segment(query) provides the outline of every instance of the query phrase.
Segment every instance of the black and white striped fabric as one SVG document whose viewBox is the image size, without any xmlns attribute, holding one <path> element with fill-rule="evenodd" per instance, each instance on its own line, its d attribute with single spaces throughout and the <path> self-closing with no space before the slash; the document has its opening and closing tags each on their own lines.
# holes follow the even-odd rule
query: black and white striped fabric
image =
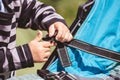
<svg viewBox="0 0 120 80">
<path fill-rule="evenodd" d="M 21 46 L 16 47 L 16 29 L 17 27 L 24 28 L 39 29 L 43 30 L 47 30 L 49 26 L 53 23 L 57 21 L 63 22 L 65 24 L 64 20 L 60 15 L 56 13 L 53 7 L 45 5 L 45 4 L 36 0 L 2 0 L 5 8 L 8 11 L 6 12 L 0 12 L 0 73 L 2 73 L 12 71 L 18 69 L 27 67 L 31 67 L 34 66 L 32 56 L 30 50 L 27 43 Z"/>
</svg>

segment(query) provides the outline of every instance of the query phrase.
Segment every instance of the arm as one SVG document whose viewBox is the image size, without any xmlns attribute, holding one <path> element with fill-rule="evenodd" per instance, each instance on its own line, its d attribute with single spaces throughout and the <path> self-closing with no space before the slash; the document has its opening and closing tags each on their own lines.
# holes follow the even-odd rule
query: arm
<svg viewBox="0 0 120 80">
<path fill-rule="evenodd" d="M 56 40 L 63 42 L 69 42 L 73 38 L 67 26 L 66 27 L 66 22 L 64 20 L 60 15 L 56 13 L 53 7 L 49 6 L 46 5 L 38 1 L 32 0 L 24 0 L 23 4 L 22 5 L 22 10 L 21 15 L 19 19 L 18 26 L 19 24 L 19 27 L 29 28 L 36 29 L 46 30 L 50 33 L 49 34 L 50 37 L 54 35 L 55 31 L 59 31 L 58 32 L 56 36 Z"/>
<path fill-rule="evenodd" d="M 48 30 L 49 26 L 54 23 L 59 21 L 60 22 L 64 23 L 65 24 L 66 24 L 64 20 L 60 15 L 55 12 L 54 8 L 43 3 L 35 0 L 24 0 L 22 4 L 22 7 L 21 16 L 20 16 L 18 24 L 20 24 L 17 26 L 24 28 L 40 29 L 44 30 Z"/>
<path fill-rule="evenodd" d="M 43 62 L 47 61 L 47 60 L 49 57 L 51 53 L 50 51 L 50 47 L 54 46 L 54 44 L 50 42 L 41 41 L 42 36 L 42 32 L 39 31 L 35 39 L 30 42 L 27 44 L 20 46 L 10 49 L 9 49 L 5 47 L 1 47 L 1 44 L 0 47 L 0 73 L 6 72 L 19 69 L 28 67 L 32 67 L 34 66 L 34 62 Z"/>
<path fill-rule="evenodd" d="M 29 67 L 33 66 L 33 61 L 32 56 L 30 50 L 31 49 L 29 49 L 27 44 L 25 44 L 25 45 L 17 47 L 12 49 L 8 49 L 5 47 L 1 47 L 0 52 L 0 73 L 3 72 L 11 71 L 14 70 L 22 68 Z"/>
</svg>

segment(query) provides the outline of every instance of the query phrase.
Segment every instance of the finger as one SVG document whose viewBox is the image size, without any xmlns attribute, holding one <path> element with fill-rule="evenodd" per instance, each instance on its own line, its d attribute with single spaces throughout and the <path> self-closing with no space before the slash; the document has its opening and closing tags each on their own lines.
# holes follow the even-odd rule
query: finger
<svg viewBox="0 0 120 80">
<path fill-rule="evenodd" d="M 60 42 L 64 39 L 65 35 L 68 30 L 65 25 L 64 25 L 61 23 L 57 23 L 55 26 L 57 31 L 56 40 L 60 41 Z"/>
<path fill-rule="evenodd" d="M 59 30 L 56 36 L 56 40 L 60 41 L 64 38 L 61 36 L 65 34 L 61 32 L 63 31 Z"/>
<path fill-rule="evenodd" d="M 51 54 L 51 52 L 49 50 L 47 53 L 46 51 L 44 58 L 48 58 Z"/>
<path fill-rule="evenodd" d="M 69 37 L 67 33 L 62 36 L 64 38 L 61 38 L 61 42 L 67 42 L 67 41 Z"/>
<path fill-rule="evenodd" d="M 55 46 L 56 44 L 56 42 L 55 41 L 50 41 L 51 45 L 51 46 Z"/>
<path fill-rule="evenodd" d="M 44 53 L 49 52 L 50 52 L 50 47 L 45 47 L 47 48 L 44 47 L 43 51 Z"/>
<path fill-rule="evenodd" d="M 48 59 L 49 58 L 44 58 L 42 62 L 46 62 Z"/>
<path fill-rule="evenodd" d="M 72 34 L 70 34 L 68 39 L 67 42 L 71 41 L 73 38 Z"/>
<path fill-rule="evenodd" d="M 54 24 L 52 24 L 49 28 L 49 37 L 50 37 L 54 36 L 55 30 Z"/>
<path fill-rule="evenodd" d="M 48 59 L 51 54 L 50 52 L 46 52 L 44 57 L 43 60 L 43 61 L 47 61 Z"/>
<path fill-rule="evenodd" d="M 69 38 L 69 34 L 65 33 L 67 34 L 62 35 L 61 37 L 62 37 L 60 41 L 63 42 L 67 42 L 68 38 Z"/>
<path fill-rule="evenodd" d="M 44 41 L 43 44 L 45 48 L 49 48 L 55 45 L 53 42 L 50 42 Z"/>
<path fill-rule="evenodd" d="M 67 32 L 66 35 L 65 35 L 63 40 L 61 41 L 64 42 L 68 42 L 72 40 L 73 38 L 72 34 L 69 32 Z"/>
<path fill-rule="evenodd" d="M 36 38 L 34 40 L 38 42 L 41 41 L 42 37 L 42 32 L 40 31 L 38 31 Z"/>
</svg>

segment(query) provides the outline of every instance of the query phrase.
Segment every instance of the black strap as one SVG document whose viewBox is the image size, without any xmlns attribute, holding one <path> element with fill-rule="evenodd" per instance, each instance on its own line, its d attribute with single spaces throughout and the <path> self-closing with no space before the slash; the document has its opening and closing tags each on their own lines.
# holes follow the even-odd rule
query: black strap
<svg viewBox="0 0 120 80">
<path fill-rule="evenodd" d="M 115 51 L 106 49 L 98 46 L 93 45 L 83 41 L 74 39 L 70 42 L 69 43 L 65 43 L 57 42 L 58 44 L 57 48 L 58 46 L 57 50 L 61 63 L 63 67 L 66 67 L 71 65 L 70 60 L 68 56 L 68 54 L 65 46 L 67 46 L 77 49 L 90 53 L 98 56 L 113 60 L 119 62 L 120 62 L 120 53 Z"/>
<path fill-rule="evenodd" d="M 62 66 L 65 67 L 72 65 L 71 64 L 69 56 L 65 45 L 60 43 L 57 43 L 57 48 L 58 56 L 60 60 Z"/>
<path fill-rule="evenodd" d="M 53 41 L 57 43 L 57 47 L 55 48 L 58 49 L 54 52 L 57 52 L 54 54 L 57 54 L 60 60 L 62 66 L 65 67 L 72 65 L 71 64 L 68 53 L 67 52 L 66 46 L 63 44 L 62 44 L 59 42 L 55 40 L 55 37 L 57 34 L 57 30 L 54 35 L 55 36 L 50 37 L 47 35 L 46 36 L 42 38 L 42 40 L 47 41 Z M 53 54 L 52 56 L 53 56 L 51 59 L 52 60 L 52 58 L 54 58 L 56 55 Z M 50 62 L 51 62 L 51 61 L 50 61 Z"/>
<path fill-rule="evenodd" d="M 109 50 L 104 48 L 93 45 L 80 40 L 73 39 L 70 43 L 63 43 L 67 46 L 69 46 L 74 48 L 79 49 L 86 52 L 96 55 L 106 58 L 119 62 L 120 62 L 120 53 L 118 52 L 112 51 L 114 50 Z"/>
<path fill-rule="evenodd" d="M 62 66 L 65 67 L 72 65 L 71 64 L 67 50 L 65 45 L 62 43 L 55 40 L 55 35 L 56 37 L 57 31 L 53 37 L 50 37 L 47 35 L 41 39 L 45 40 L 43 41 L 53 41 L 57 43 L 57 47 L 55 48 L 58 49 L 54 51 L 57 52 L 54 54 L 57 54 L 60 60 Z M 54 58 L 56 55 L 53 54 L 52 56 L 53 56 L 51 59 L 51 61 L 53 57 Z"/>
</svg>

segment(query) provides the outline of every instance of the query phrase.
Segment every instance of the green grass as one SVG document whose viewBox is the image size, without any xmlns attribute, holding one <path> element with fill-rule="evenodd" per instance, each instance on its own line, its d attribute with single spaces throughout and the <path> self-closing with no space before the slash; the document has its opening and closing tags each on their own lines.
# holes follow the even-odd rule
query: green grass
<svg viewBox="0 0 120 80">
<path fill-rule="evenodd" d="M 17 70 L 16 74 L 17 72 L 17 76 L 21 76 L 27 74 L 36 74 L 37 69 L 41 69 L 44 63 L 35 63 L 35 66 L 31 68 L 29 68 L 18 70 Z"/>
</svg>

